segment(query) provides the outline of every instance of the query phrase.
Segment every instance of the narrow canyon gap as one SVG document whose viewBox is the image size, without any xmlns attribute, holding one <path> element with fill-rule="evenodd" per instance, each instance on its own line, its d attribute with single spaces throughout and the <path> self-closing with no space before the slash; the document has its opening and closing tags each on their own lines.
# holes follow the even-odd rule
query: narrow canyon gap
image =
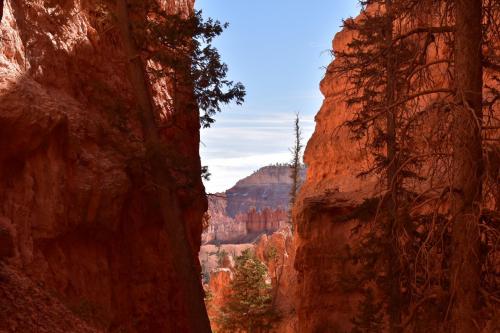
<svg viewBox="0 0 500 333">
<path fill-rule="evenodd" d="M 159 44 L 142 43 L 140 29 L 151 31 L 163 16 L 141 10 L 154 3 L 158 11 L 184 19 L 195 15 L 195 0 L 24 0 L 0 0 L 0 332 L 108 333 L 183 333 L 226 332 L 319 333 L 402 332 L 497 333 L 500 327 L 500 2 L 492 0 L 372 0 L 361 6 L 359 15 L 331 25 L 332 55 L 319 86 L 323 102 L 314 120 L 314 133 L 306 145 L 302 165 L 297 142 L 288 162 L 268 161 L 218 193 L 206 194 L 201 175 L 207 175 L 200 159 L 200 113 L 195 82 L 177 84 L 167 74 L 176 70 L 150 56 Z M 290 122 L 290 147 L 300 137 L 298 120 Z M 261 34 L 284 27 L 278 25 L 251 30 L 262 47 Z M 278 79 L 297 82 L 306 79 L 285 65 L 288 76 Z M 264 0 L 240 2 L 260 9 L 271 6 Z M 278 116 L 261 126 L 271 132 L 281 120 Z M 259 114 L 249 107 L 245 118 L 233 118 L 243 122 Z M 222 138 L 230 142 L 241 125 Z M 283 97 L 269 89 L 273 102 Z M 278 52 L 281 66 L 288 54 Z M 299 3 L 281 1 L 291 8 Z M 270 54 L 262 58 L 273 65 Z"/>
</svg>

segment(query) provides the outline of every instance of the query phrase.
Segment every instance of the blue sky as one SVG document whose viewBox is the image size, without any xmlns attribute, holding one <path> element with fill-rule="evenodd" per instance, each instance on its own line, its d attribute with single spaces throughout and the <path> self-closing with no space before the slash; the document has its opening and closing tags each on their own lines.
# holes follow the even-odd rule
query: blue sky
<svg viewBox="0 0 500 333">
<path fill-rule="evenodd" d="M 233 186 L 237 181 L 263 166 L 278 162 L 287 162 L 292 158 L 288 149 L 293 145 L 293 121 L 296 111 L 301 115 L 304 143 L 309 139 L 314 129 L 314 116 L 321 106 L 322 96 L 319 90 L 319 83 L 324 74 L 324 68 L 331 60 L 330 50 L 333 36 L 340 28 L 342 18 L 356 15 L 360 11 L 356 0 L 196 0 L 196 7 L 203 10 L 204 16 L 231 23 L 229 27 L 214 43 L 228 67 L 230 79 L 243 82 L 247 90 L 246 103 L 242 106 L 227 105 L 216 117 L 216 124 L 211 128 L 202 130 L 202 143 L 200 149 L 203 165 L 208 165 L 212 176 L 205 184 L 208 193 L 221 192 Z"/>
</svg>

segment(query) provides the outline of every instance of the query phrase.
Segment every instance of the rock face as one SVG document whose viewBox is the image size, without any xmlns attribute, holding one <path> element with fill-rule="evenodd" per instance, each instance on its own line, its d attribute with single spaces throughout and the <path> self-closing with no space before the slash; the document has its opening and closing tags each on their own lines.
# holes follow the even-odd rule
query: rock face
<svg viewBox="0 0 500 333">
<path fill-rule="evenodd" d="M 246 220 L 241 219 L 237 220 L 228 216 L 227 213 L 227 201 L 224 194 L 216 194 L 208 197 L 208 205 L 209 209 L 208 211 L 210 218 L 208 228 L 202 233 L 202 244 L 211 243 L 237 243 L 244 239 L 247 234 Z"/>
<path fill-rule="evenodd" d="M 355 276 L 360 270 L 347 258 L 353 258 L 348 248 L 355 244 L 361 244 L 360 238 L 366 228 L 362 229 L 359 234 L 353 235 L 353 231 L 364 218 L 353 214 L 380 193 L 376 190 L 377 180 L 374 176 L 358 177 L 357 175 L 366 170 L 368 160 L 358 147 L 360 143 L 353 140 L 346 126 L 340 126 L 352 117 L 353 112 L 346 102 L 347 96 L 345 91 L 347 84 L 346 78 L 335 73 L 334 69 L 339 60 L 334 60 L 329 66 L 327 72 L 320 86 L 324 99 L 323 105 L 315 118 L 316 126 L 315 131 L 306 148 L 304 159 L 307 168 L 307 177 L 301 189 L 293 214 L 297 223 L 296 256 L 294 264 L 298 274 L 297 282 L 297 311 L 299 332 L 350 332 L 352 328 L 352 320 L 356 315 L 361 297 L 359 286 L 346 287 L 345 276 Z M 347 45 L 353 38 L 352 33 L 344 30 L 335 35 L 332 48 L 337 51 L 347 50 Z M 486 83 L 489 78 L 485 75 Z"/>
<path fill-rule="evenodd" d="M 250 209 L 247 213 L 243 214 L 238 214 L 236 217 L 236 221 L 241 221 L 245 222 L 247 234 L 253 235 L 257 235 L 261 233 L 270 233 L 278 230 L 282 226 L 286 223 L 288 215 L 286 211 L 282 209 L 275 209 L 266 208 L 261 211 L 257 211 L 256 209 Z"/>
<path fill-rule="evenodd" d="M 225 303 L 230 291 L 229 287 L 232 279 L 232 271 L 228 268 L 218 268 L 210 273 L 210 281 L 207 287 L 207 291 L 208 299 L 206 303 L 207 305 L 207 310 L 210 318 L 216 318 L 219 310 Z M 215 320 L 211 320 L 211 326 L 212 330 L 216 332 L 218 328 L 218 324 Z"/>
<path fill-rule="evenodd" d="M 248 177 L 241 180 L 233 187 L 224 193 L 220 193 L 209 196 L 209 209 L 210 221 L 208 229 L 203 233 L 202 238 L 203 243 L 239 243 L 252 241 L 259 235 L 263 233 L 271 234 L 288 222 L 288 207 L 290 199 L 291 180 L 289 167 L 285 165 L 274 165 L 261 168 Z M 305 170 L 300 175 L 304 179 Z"/>
<path fill-rule="evenodd" d="M 259 211 L 265 208 L 279 208 L 286 210 L 289 205 L 289 195 L 291 187 L 290 168 L 285 165 L 277 165 L 264 167 L 255 172 L 251 175 L 241 180 L 233 187 L 226 191 L 227 201 L 227 213 L 230 217 L 234 217 L 239 213 L 249 211 L 252 207 Z"/>
<path fill-rule="evenodd" d="M 356 148 L 358 143 L 352 140 L 346 128 L 340 126 L 348 119 L 350 113 L 345 101 L 345 78 L 329 73 L 336 64 L 335 59 L 330 65 L 326 75 L 320 84 L 321 91 L 325 98 L 322 106 L 315 118 L 316 129 L 305 150 L 304 161 L 308 167 L 306 180 L 301 189 L 294 211 L 297 227 L 296 251 L 295 267 L 298 273 L 297 298 L 297 311 L 299 332 L 338 332 L 351 331 L 350 322 L 357 305 L 357 295 L 353 292 L 345 292 L 341 287 L 340 273 L 350 269 L 344 259 L 347 254 L 345 245 L 356 241 L 350 237 L 352 228 L 356 225 L 356 220 L 344 221 L 338 218 L 348 213 L 372 196 L 376 180 L 371 178 L 360 178 L 356 175 L 366 169 L 366 159 Z M 340 31 L 335 37 L 333 44 L 334 50 L 343 50 L 352 38 L 352 34 L 346 31 Z"/>
<path fill-rule="evenodd" d="M 2 290 L 10 290 L 16 299 L 30 294 L 29 281 L 37 285 L 37 305 L 50 307 L 50 298 L 43 296 L 46 290 L 60 301 L 54 314 L 61 315 L 84 304 L 90 309 L 87 324 L 67 323 L 65 332 L 81 332 L 88 323 L 102 330 L 138 332 L 181 332 L 185 324 L 177 312 L 179 299 L 168 257 L 169 245 L 163 233 L 162 224 L 145 164 L 145 149 L 134 103 L 134 92 L 129 82 L 119 34 L 113 27 L 113 8 L 103 8 L 93 1 L 44 1 L 40 0 L 12 1 L 6 0 L 1 24 L 0 65 L 0 261 L 8 260 L 3 269 L 9 277 L 1 280 Z M 201 219 L 206 207 L 200 175 L 199 144 L 199 126 L 197 110 L 183 110 L 174 115 L 159 106 L 163 118 L 176 117 L 181 127 L 164 129 L 163 134 L 174 149 L 170 153 L 186 162 L 175 174 L 178 202 L 189 231 L 193 253 L 197 253 L 200 245 Z M 15 301 L 0 295 L 0 331 L 16 326 L 22 331 L 32 331 L 21 316 L 3 317 L 15 309 Z M 195 1 L 167 1 L 160 2 L 172 12 L 190 13 Z M 54 332 L 50 311 L 35 318 L 39 327 Z M 158 101 L 167 89 L 159 83 L 152 88 Z"/>
<path fill-rule="evenodd" d="M 280 315 L 280 319 L 273 331 L 279 333 L 294 333 L 298 332 L 298 323 L 296 309 L 296 298 L 297 274 L 294 268 L 295 252 L 295 245 L 293 235 L 289 227 L 285 227 L 270 235 L 264 235 L 260 238 L 255 247 L 255 252 L 258 258 L 267 266 L 273 289 L 275 306 Z"/>
</svg>

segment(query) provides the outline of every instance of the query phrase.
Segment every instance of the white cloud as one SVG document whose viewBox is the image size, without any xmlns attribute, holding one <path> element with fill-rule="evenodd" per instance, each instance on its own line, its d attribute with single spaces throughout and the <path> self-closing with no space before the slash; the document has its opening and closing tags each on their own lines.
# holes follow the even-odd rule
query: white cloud
<svg viewBox="0 0 500 333">
<path fill-rule="evenodd" d="M 294 113 L 286 114 L 276 113 L 274 114 L 259 115 L 238 119 L 240 116 L 227 116 L 210 129 L 202 131 L 202 144 L 200 148 L 203 165 L 208 165 L 211 176 L 211 180 L 205 183 L 206 188 L 209 193 L 225 191 L 231 187 L 239 180 L 249 175 L 259 168 L 270 164 L 287 162 L 292 158 L 289 149 L 293 144 L 293 125 Z M 304 143 L 308 140 L 314 129 L 314 121 L 312 115 L 307 117 L 301 115 L 301 120 Z"/>
<path fill-rule="evenodd" d="M 209 193 L 222 192 L 230 188 L 239 180 L 249 175 L 263 166 L 279 162 L 282 163 L 290 161 L 290 153 L 276 153 L 274 154 L 267 154 L 253 155 L 241 157 L 220 158 L 208 159 L 204 160 L 203 163 L 209 165 L 209 171 L 211 174 L 211 180 L 205 183 L 206 191 Z"/>
</svg>

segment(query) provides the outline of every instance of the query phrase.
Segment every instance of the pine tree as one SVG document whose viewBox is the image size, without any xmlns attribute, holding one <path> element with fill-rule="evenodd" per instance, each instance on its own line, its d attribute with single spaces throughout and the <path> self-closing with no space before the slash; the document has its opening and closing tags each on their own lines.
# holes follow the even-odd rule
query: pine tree
<svg viewBox="0 0 500 333">
<path fill-rule="evenodd" d="M 387 279 L 380 284 L 386 289 L 387 299 L 387 311 L 390 318 L 392 332 L 398 331 L 396 327 L 400 321 L 401 304 L 399 286 L 399 270 L 400 264 L 398 260 L 397 245 L 394 235 L 395 230 L 401 227 L 397 218 L 397 212 L 400 207 L 400 198 L 402 190 L 402 178 L 398 171 L 401 161 L 405 158 L 404 151 L 401 147 L 398 129 L 401 125 L 398 121 L 401 117 L 401 108 L 394 106 L 401 93 L 402 85 L 399 79 L 403 65 L 409 58 L 408 46 L 404 43 L 395 44 L 394 22 L 398 16 L 392 0 L 376 1 L 361 1 L 362 6 L 370 5 L 375 9 L 371 11 L 365 10 L 359 20 L 347 20 L 344 25 L 346 29 L 356 33 L 347 51 L 335 53 L 340 62 L 336 69 L 346 75 L 353 88 L 348 91 L 349 96 L 347 102 L 349 106 L 354 106 L 356 111 L 353 118 L 346 123 L 356 138 L 368 137 L 366 149 L 373 157 L 373 165 L 365 174 L 378 173 L 386 193 L 382 201 L 387 213 L 377 221 L 377 228 L 369 235 L 370 243 L 377 242 L 385 246 L 383 267 L 376 267 L 387 272 Z"/>
<path fill-rule="evenodd" d="M 279 317 L 277 311 L 273 308 L 272 295 L 272 288 L 266 281 L 267 269 L 265 265 L 257 259 L 251 251 L 247 249 L 239 256 L 236 259 L 233 279 L 230 285 L 230 292 L 226 304 L 222 307 L 219 315 L 216 320 L 220 324 L 222 332 L 242 332 L 253 333 L 268 332 Z"/>
<path fill-rule="evenodd" d="M 200 118 L 201 125 L 205 128 L 210 127 L 215 122 L 214 115 L 221 110 L 221 105 L 234 102 L 238 105 L 242 104 L 246 93 L 243 84 L 227 80 L 228 68 L 226 64 L 222 62 L 219 52 L 213 45 L 213 40 L 220 35 L 230 25 L 210 18 L 205 21 L 201 11 L 195 11 L 192 15 L 185 17 L 179 14 L 169 14 L 162 10 L 156 2 L 133 0 L 134 6 L 144 12 L 153 13 L 155 20 L 139 21 L 134 27 L 134 36 L 142 52 L 146 55 L 146 59 L 162 65 L 158 68 L 148 68 L 149 76 L 157 81 L 168 78 L 172 93 L 169 106 L 174 113 L 182 106 L 178 103 L 186 100 L 186 95 L 193 95 L 196 105 L 204 113 Z M 163 126 L 178 126 L 174 120 Z"/>
<path fill-rule="evenodd" d="M 435 46 L 435 34 L 448 33 L 454 30 L 434 17 L 421 17 L 422 5 L 432 9 L 440 6 L 431 1 L 399 0 L 361 0 L 364 9 L 359 18 L 345 20 L 344 27 L 355 35 L 345 51 L 336 52 L 334 71 L 347 77 L 347 104 L 353 112 L 353 117 L 344 124 L 350 129 L 353 137 L 366 143 L 364 149 L 371 158 L 370 167 L 359 176 L 378 175 L 381 190 L 379 211 L 369 233 L 364 235 L 364 242 L 370 247 L 381 251 L 367 251 L 359 247 L 354 250 L 369 257 L 360 259 L 366 270 L 371 270 L 373 275 L 384 271 L 383 277 L 373 281 L 368 275 L 365 283 L 376 282 L 383 295 L 391 332 L 401 331 L 402 313 L 412 299 L 407 295 L 411 287 L 408 281 L 410 263 L 416 260 L 407 253 L 417 254 L 419 244 L 415 250 L 410 247 L 418 243 L 411 232 L 421 222 L 417 219 L 412 220 L 408 212 L 421 193 L 423 181 L 431 182 L 425 173 L 428 169 L 422 167 L 429 160 L 428 156 L 443 156 L 419 148 L 421 133 L 429 124 L 423 125 L 432 108 L 421 107 L 433 99 L 433 106 L 453 94 L 451 87 L 434 85 L 432 71 L 433 66 L 450 63 L 448 58 L 427 60 L 430 46 Z M 435 21 L 440 22 L 439 26 L 432 26 Z"/>
</svg>

